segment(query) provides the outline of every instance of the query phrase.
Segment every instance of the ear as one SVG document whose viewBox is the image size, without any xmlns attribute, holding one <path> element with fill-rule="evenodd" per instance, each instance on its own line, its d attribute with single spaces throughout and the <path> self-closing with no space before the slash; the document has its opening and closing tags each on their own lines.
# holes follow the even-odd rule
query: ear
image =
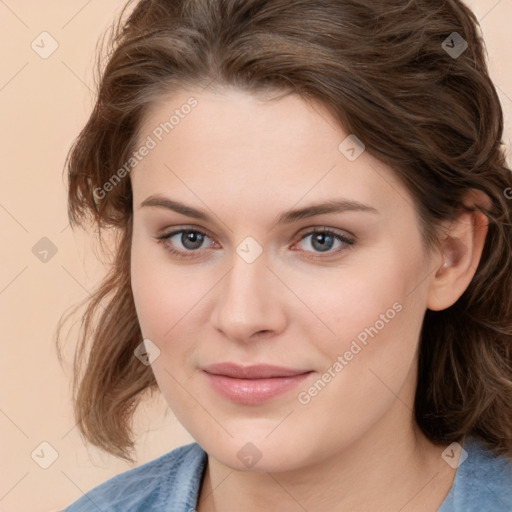
<svg viewBox="0 0 512 512">
<path fill-rule="evenodd" d="M 455 303 L 468 287 L 477 269 L 483 249 L 488 227 L 487 217 L 481 212 L 476 210 L 472 212 L 463 211 L 455 220 L 443 225 L 441 232 L 441 251 L 437 256 L 438 267 L 434 276 L 430 282 L 427 298 L 427 308 L 434 311 L 446 309 Z M 491 208 L 492 203 L 488 195 L 479 190 L 471 189 L 464 199 L 464 205 L 471 207 L 477 205 L 487 210 Z"/>
</svg>

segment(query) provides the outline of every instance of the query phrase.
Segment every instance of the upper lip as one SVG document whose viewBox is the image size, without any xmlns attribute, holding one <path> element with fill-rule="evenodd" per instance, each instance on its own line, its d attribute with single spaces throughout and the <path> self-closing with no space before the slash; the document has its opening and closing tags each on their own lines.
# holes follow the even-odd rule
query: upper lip
<svg viewBox="0 0 512 512">
<path fill-rule="evenodd" d="M 228 362 L 222 362 L 224 363 L 212 364 L 201 369 L 209 374 L 227 376 L 227 377 L 245 379 L 259 379 L 277 377 L 288 377 L 307 373 L 312 370 L 296 369 L 263 364 L 247 366 L 243 366 Z"/>
</svg>

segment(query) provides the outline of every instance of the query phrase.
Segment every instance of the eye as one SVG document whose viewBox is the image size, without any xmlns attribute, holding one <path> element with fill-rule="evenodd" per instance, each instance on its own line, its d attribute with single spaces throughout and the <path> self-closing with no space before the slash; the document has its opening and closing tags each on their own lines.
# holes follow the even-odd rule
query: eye
<svg viewBox="0 0 512 512">
<path fill-rule="evenodd" d="M 310 231 L 303 235 L 299 243 L 302 242 L 310 237 L 312 237 L 307 245 L 313 248 L 313 252 L 326 253 L 329 255 L 337 254 L 350 246 L 354 244 L 354 240 L 346 236 L 324 227 L 323 229 Z M 339 245 L 337 249 L 333 251 L 331 250 L 337 241 Z M 310 250 L 305 252 L 311 252 Z"/>
<path fill-rule="evenodd" d="M 200 230 L 188 228 L 175 230 L 167 234 L 156 237 L 158 242 L 162 244 L 169 253 L 180 259 L 194 258 L 199 256 L 201 252 L 201 248 L 206 239 L 211 239 L 207 234 Z M 329 229 L 324 228 L 307 232 L 303 235 L 298 243 L 299 244 L 308 238 L 312 237 L 309 244 L 313 251 L 305 250 L 305 252 L 316 252 L 321 255 L 312 258 L 322 258 L 322 253 L 327 253 L 328 256 L 340 253 L 349 246 L 354 245 L 354 240 L 346 236 Z M 338 246 L 336 250 L 331 250 L 335 245 L 338 241 Z M 181 243 L 182 249 L 176 248 Z"/>
<path fill-rule="evenodd" d="M 195 252 L 200 252 L 199 249 L 204 242 L 205 238 L 211 238 L 205 233 L 196 229 L 180 229 L 164 235 L 157 237 L 158 242 L 162 244 L 168 252 L 177 257 L 183 259 L 196 257 Z M 180 243 L 184 249 L 176 249 L 177 242 Z M 177 239 L 173 241 L 174 237 Z"/>
</svg>

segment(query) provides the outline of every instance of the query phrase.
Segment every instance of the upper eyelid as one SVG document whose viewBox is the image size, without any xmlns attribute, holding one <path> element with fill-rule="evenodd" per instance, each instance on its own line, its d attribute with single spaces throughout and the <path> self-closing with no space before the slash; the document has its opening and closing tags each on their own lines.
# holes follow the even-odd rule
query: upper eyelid
<svg viewBox="0 0 512 512">
<path fill-rule="evenodd" d="M 182 226 L 174 226 L 168 230 L 168 232 L 166 228 L 158 231 L 162 232 L 160 236 L 169 236 L 184 231 L 195 231 L 203 233 L 211 238 L 216 238 L 209 234 L 209 230 L 198 226 L 190 225 L 184 225 Z M 334 233 L 342 235 L 342 232 L 346 232 L 348 237 L 355 238 L 355 235 L 346 230 L 338 228 L 330 227 L 323 224 L 318 225 L 310 226 L 299 229 L 294 236 L 298 236 L 300 234 L 307 234 L 313 231 L 333 231 Z"/>
</svg>

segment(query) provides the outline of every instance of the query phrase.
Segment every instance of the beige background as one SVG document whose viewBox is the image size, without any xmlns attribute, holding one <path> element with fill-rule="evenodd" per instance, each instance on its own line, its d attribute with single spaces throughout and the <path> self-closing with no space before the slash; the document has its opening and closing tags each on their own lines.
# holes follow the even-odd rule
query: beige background
<svg viewBox="0 0 512 512">
<path fill-rule="evenodd" d="M 0 425 L 1 437 L 0 512 L 36 511 L 43 512 L 60 510 L 78 498 L 87 490 L 131 466 L 83 444 L 74 425 L 70 400 L 72 337 L 66 347 L 67 364 L 63 370 L 57 361 L 54 343 L 55 328 L 62 313 L 71 305 L 84 298 L 99 280 L 103 271 L 92 251 L 93 239 L 80 232 L 73 233 L 68 225 L 63 163 L 68 149 L 84 124 L 93 105 L 93 70 L 96 42 L 123 4 L 121 0 L 48 0 L 41 2 L 22 0 L 0 0 L 1 67 L 0 72 L 0 139 L 1 143 L 0 226 L 2 237 L 0 275 L 0 312 L 2 324 L 2 355 L 0 369 L 3 384 L 0 388 Z M 512 72 L 510 61 L 512 38 L 508 20 L 512 19 L 512 0 L 472 0 L 467 2 L 481 21 L 488 50 L 492 76 L 497 86 L 507 120 L 505 140 L 510 149 L 512 110 Z M 139 411 L 135 421 L 138 437 L 138 465 L 192 440 L 159 398 Z M 57 247 L 57 253 L 44 264 L 31 250 L 45 236 Z M 37 37 L 46 30 L 58 43 L 58 49 L 45 60 L 30 46 L 45 37 L 45 49 L 51 48 L 48 36 Z M 46 470 L 38 464 L 50 460 L 51 449 L 39 445 L 48 442 L 59 455 Z"/>
</svg>

